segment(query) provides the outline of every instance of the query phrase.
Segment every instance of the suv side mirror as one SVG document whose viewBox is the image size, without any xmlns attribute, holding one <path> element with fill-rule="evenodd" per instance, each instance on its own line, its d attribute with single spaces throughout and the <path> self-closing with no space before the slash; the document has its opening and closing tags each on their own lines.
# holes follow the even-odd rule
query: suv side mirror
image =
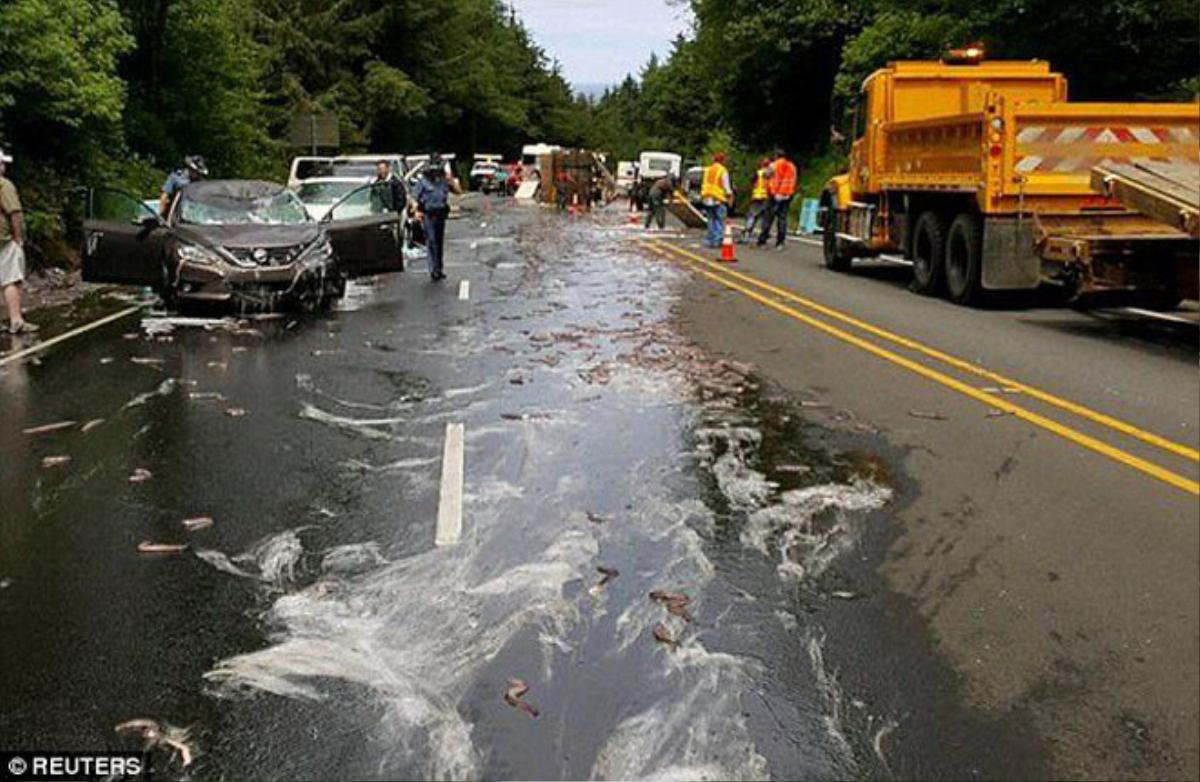
<svg viewBox="0 0 1200 782">
<path fill-rule="evenodd" d="M 162 220 L 160 216 L 147 214 L 134 217 L 131 221 L 133 224 L 141 226 L 144 230 L 151 230 L 162 225 Z"/>
</svg>

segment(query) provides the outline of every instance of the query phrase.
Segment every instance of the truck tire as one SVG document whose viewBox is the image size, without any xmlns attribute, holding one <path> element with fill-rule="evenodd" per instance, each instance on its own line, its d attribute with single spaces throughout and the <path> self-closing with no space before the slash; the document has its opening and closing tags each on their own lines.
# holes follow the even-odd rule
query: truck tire
<svg viewBox="0 0 1200 782">
<path fill-rule="evenodd" d="M 841 245 L 837 237 L 837 228 L 838 214 L 833 204 L 833 200 L 828 193 L 822 198 L 822 205 L 825 209 L 825 215 L 822 238 L 824 262 L 826 267 L 834 271 L 845 272 L 850 270 L 852 263 L 852 258 Z"/>
<path fill-rule="evenodd" d="M 944 261 L 946 244 L 945 240 L 946 232 L 944 219 L 934 211 L 926 211 L 919 216 L 915 226 L 912 247 L 913 273 L 912 290 L 923 295 L 936 295 L 943 291 L 945 268 Z"/>
<path fill-rule="evenodd" d="M 957 216 L 951 224 L 946 237 L 945 264 L 945 280 L 948 296 L 954 302 L 965 305 L 977 304 L 982 297 L 981 273 L 982 269 L 982 234 L 980 218 L 976 214 L 962 213 Z"/>
</svg>

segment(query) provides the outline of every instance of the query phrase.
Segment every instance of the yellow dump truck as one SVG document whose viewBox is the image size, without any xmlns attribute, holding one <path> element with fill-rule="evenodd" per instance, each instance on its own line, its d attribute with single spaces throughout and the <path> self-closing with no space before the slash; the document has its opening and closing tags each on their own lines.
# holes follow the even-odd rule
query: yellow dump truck
<svg viewBox="0 0 1200 782">
<path fill-rule="evenodd" d="M 848 172 L 830 180 L 821 197 L 825 265 L 837 270 L 848 270 L 854 258 L 897 252 L 913 262 L 913 289 L 926 294 L 945 294 L 957 303 L 974 303 L 990 290 L 1031 289 L 1047 282 L 1064 286 L 1074 297 L 1109 292 L 1131 293 L 1145 305 L 1168 307 L 1196 294 L 1198 240 L 1179 228 L 1126 209 L 1120 202 L 1091 188 L 1092 169 L 1103 164 L 1148 162 L 1189 166 L 1200 165 L 1200 103 L 1072 103 L 1067 101 L 1067 80 L 1042 61 L 988 61 L 973 47 L 938 61 L 893 62 L 866 78 L 857 112 Z"/>
</svg>

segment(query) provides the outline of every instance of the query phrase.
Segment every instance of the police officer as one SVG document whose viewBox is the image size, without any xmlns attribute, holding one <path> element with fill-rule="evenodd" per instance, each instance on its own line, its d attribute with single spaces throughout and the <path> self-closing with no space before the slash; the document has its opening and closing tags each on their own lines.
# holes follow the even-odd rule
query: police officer
<svg viewBox="0 0 1200 782">
<path fill-rule="evenodd" d="M 161 216 L 165 219 L 177 194 L 183 187 L 192 182 L 202 180 L 209 174 L 203 157 L 196 155 L 188 155 L 184 160 L 183 168 L 172 171 L 162 187 L 159 202 Z"/>
<path fill-rule="evenodd" d="M 449 212 L 449 193 L 461 194 L 462 190 L 457 179 L 449 175 L 446 165 L 438 153 L 433 153 L 413 190 L 413 198 L 417 206 L 417 218 L 422 220 L 431 279 L 437 282 L 446 278 L 443 267 L 445 228 Z"/>
</svg>

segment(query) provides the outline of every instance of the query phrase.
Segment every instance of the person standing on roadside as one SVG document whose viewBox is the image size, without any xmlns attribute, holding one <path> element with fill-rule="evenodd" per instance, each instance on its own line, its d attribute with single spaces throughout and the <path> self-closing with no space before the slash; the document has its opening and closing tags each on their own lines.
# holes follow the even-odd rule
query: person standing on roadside
<svg viewBox="0 0 1200 782">
<path fill-rule="evenodd" d="M 767 218 L 770 205 L 767 174 L 770 163 L 769 158 L 762 158 L 754 174 L 751 189 L 751 201 L 748 209 L 746 223 L 741 236 L 741 243 L 745 244 L 749 242 L 753 236 L 759 221 Z"/>
<path fill-rule="evenodd" d="M 433 153 L 423 171 L 423 175 L 414 188 L 413 198 L 417 206 L 416 217 L 422 221 L 431 279 L 435 281 L 444 280 L 444 243 L 446 222 L 449 214 L 449 193 L 461 194 L 462 190 L 457 180 L 447 174 L 446 167 L 439 153 Z"/>
<path fill-rule="evenodd" d="M 196 155 L 188 155 L 184 160 L 183 168 L 172 171 L 162 187 L 159 202 L 160 215 L 165 219 L 168 214 L 176 196 L 183 187 L 192 182 L 204 179 L 209 173 L 203 157 Z"/>
<path fill-rule="evenodd" d="M 650 187 L 648 195 L 649 201 L 649 209 L 646 214 L 644 225 L 644 229 L 651 230 L 652 222 L 656 222 L 659 231 L 665 230 L 666 201 L 673 196 L 676 186 L 673 174 L 667 174 L 654 182 Z"/>
<path fill-rule="evenodd" d="M 725 165 L 726 156 L 724 152 L 714 153 L 712 164 L 704 169 L 702 182 L 701 197 L 708 219 L 708 229 L 706 239 L 706 245 L 711 248 L 719 248 L 723 240 L 725 221 L 728 207 L 733 204 L 733 193 L 728 170 Z"/>
<path fill-rule="evenodd" d="M 773 222 L 777 223 L 776 250 L 783 250 L 786 239 L 790 207 L 796 191 L 797 179 L 797 168 L 784 154 L 783 149 L 776 149 L 773 160 L 768 169 L 767 179 L 770 198 L 770 208 L 757 242 L 758 248 L 766 245 Z"/>
<path fill-rule="evenodd" d="M 21 295 L 21 287 L 25 278 L 24 229 L 23 211 L 15 185 L 6 177 L 7 165 L 13 160 L 4 150 L 0 148 L 0 282 L 9 317 L 9 330 L 12 335 L 27 334 L 37 331 L 39 327 L 23 318 Z"/>
</svg>

